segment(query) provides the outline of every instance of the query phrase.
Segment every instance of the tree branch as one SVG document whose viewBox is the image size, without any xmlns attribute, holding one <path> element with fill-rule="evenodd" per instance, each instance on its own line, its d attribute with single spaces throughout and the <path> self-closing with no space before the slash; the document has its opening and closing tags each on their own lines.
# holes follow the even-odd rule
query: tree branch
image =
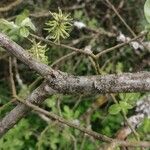
<svg viewBox="0 0 150 150">
<path fill-rule="evenodd" d="M 17 1 L 13 2 L 7 6 L 3 7 L 5 6 L 1 7 L 0 8 L 0 12 L 6 12 L 21 4 L 23 1 L 24 0 L 15 0 Z"/>
<path fill-rule="evenodd" d="M 42 102 L 47 96 L 49 94 L 53 94 L 57 91 L 59 91 L 59 93 L 70 94 L 91 94 L 102 93 L 123 92 L 135 92 L 150 91 L 150 73 L 148 72 L 136 73 L 125 73 L 120 75 L 116 75 L 94 76 L 74 76 L 58 71 L 53 70 L 53 69 L 46 65 L 39 62 L 30 56 L 24 49 L 14 42 L 10 40 L 7 36 L 1 33 L 0 34 L 0 45 L 17 58 L 27 65 L 32 69 L 36 71 L 48 81 L 45 82 L 30 95 L 27 99 L 27 101 L 33 102 L 37 104 Z M 30 109 L 26 106 L 22 104 L 20 104 L 15 108 L 7 115 L 0 121 L 0 137 L 5 133 L 23 117 Z M 52 90 L 51 88 L 55 89 L 56 91 Z"/>
<path fill-rule="evenodd" d="M 25 64 L 29 66 L 32 69 L 36 71 L 47 80 L 51 88 L 65 94 L 87 94 L 106 93 L 127 92 L 143 92 L 150 91 L 150 72 L 132 73 L 124 73 L 119 75 L 113 74 L 115 75 L 95 76 L 75 76 L 69 75 L 60 71 L 56 71 L 44 64 L 39 62 L 30 56 L 31 55 L 20 46 L 11 40 L 5 35 L 1 33 L 0 34 L 0 45 L 5 48 L 5 49 L 16 57 Z"/>
<path fill-rule="evenodd" d="M 136 142 L 124 141 L 117 139 L 113 139 L 106 136 L 98 133 L 92 130 L 86 129 L 86 128 L 76 124 L 70 121 L 66 120 L 63 118 L 51 112 L 49 112 L 29 102 L 25 102 L 20 99 L 17 100 L 29 107 L 41 114 L 42 114 L 52 119 L 56 120 L 61 123 L 64 124 L 65 124 L 70 127 L 72 127 L 91 136 L 96 139 L 104 142 L 111 143 L 109 142 L 113 142 L 117 145 L 115 146 L 119 146 L 136 147 L 150 147 L 150 143 L 146 141 L 142 142 L 143 141 L 139 142 L 141 141 Z"/>
<path fill-rule="evenodd" d="M 21 119 L 29 112 L 30 112 L 30 108 L 25 105 L 21 103 L 20 103 L 1 120 L 0 121 L 0 137 L 1 137 L 10 129 Z M 54 94 L 57 92 L 53 90 L 49 87 L 48 86 L 46 82 L 43 82 L 38 88 L 34 90 L 30 96 L 25 100 L 31 102 L 29 103 L 37 104 L 37 105 L 43 102 L 48 96 L 48 95 L 53 94 Z"/>
</svg>

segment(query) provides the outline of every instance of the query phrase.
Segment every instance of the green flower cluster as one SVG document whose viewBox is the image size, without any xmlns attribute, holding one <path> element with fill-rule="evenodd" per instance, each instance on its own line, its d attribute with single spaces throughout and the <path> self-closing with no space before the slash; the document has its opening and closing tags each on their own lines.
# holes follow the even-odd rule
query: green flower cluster
<svg viewBox="0 0 150 150">
<path fill-rule="evenodd" d="M 32 47 L 28 50 L 32 55 L 33 57 L 42 62 L 46 64 L 48 64 L 48 57 L 46 55 L 46 45 L 41 45 L 41 42 L 37 43 L 36 42 L 34 39 L 32 42 L 33 43 Z"/>
<path fill-rule="evenodd" d="M 55 41 L 53 42 L 58 42 L 58 43 L 60 42 L 60 38 L 66 39 L 65 38 L 69 37 L 69 33 L 71 30 L 71 26 L 72 26 L 71 22 L 72 18 L 71 19 L 70 14 L 63 14 L 60 8 L 58 9 L 59 11 L 58 13 L 54 13 L 50 12 L 50 13 L 53 18 L 54 19 L 47 22 L 49 23 L 46 23 L 47 27 L 47 28 L 44 29 L 48 31 L 50 35 L 48 37 L 49 39 L 53 39 Z"/>
</svg>

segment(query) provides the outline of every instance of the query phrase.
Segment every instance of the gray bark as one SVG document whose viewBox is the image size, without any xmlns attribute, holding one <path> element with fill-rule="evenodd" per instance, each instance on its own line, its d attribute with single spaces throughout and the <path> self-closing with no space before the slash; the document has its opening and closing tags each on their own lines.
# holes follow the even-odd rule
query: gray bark
<svg viewBox="0 0 150 150">
<path fill-rule="evenodd" d="M 127 92 L 145 92 L 150 91 L 150 72 L 132 73 L 124 73 L 119 75 L 113 74 L 115 75 L 95 76 L 75 76 L 69 75 L 60 71 L 56 71 L 51 68 L 43 63 L 39 62 L 30 56 L 28 52 L 26 51 L 20 46 L 11 40 L 5 35 L 1 33 L 0 34 L 0 45 L 17 58 L 25 64 L 29 66 L 29 67 L 37 72 L 46 79 L 50 87 L 54 88 L 53 89 L 65 94 L 87 94 L 106 93 Z"/>
<path fill-rule="evenodd" d="M 14 42 L 10 40 L 7 36 L 1 33 L 0 34 L 0 45 L 6 49 L 6 50 L 17 58 L 32 69 L 39 73 L 40 75 L 44 77 L 46 81 L 41 84 L 41 85 L 26 99 L 32 103 L 39 104 L 43 102 L 47 97 L 50 94 L 58 93 L 69 94 L 91 94 L 104 93 L 127 92 L 143 92 L 150 91 L 150 73 L 148 72 L 134 73 L 124 73 L 119 75 L 115 75 L 95 76 L 77 76 L 69 75 L 60 71 L 56 71 L 51 68 L 48 66 L 39 62 L 33 58 L 20 46 Z M 15 108 L 4 117 L 0 122 L 0 137 L 4 134 L 11 128 L 23 117 L 31 110 L 28 107 L 23 104 L 18 104 Z"/>
</svg>

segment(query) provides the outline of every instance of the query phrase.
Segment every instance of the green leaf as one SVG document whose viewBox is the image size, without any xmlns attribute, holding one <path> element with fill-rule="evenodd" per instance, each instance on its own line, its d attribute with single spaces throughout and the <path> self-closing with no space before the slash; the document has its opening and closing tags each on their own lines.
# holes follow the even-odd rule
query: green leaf
<svg viewBox="0 0 150 150">
<path fill-rule="evenodd" d="M 110 106 L 108 111 L 109 111 L 110 114 L 114 115 L 118 114 L 121 110 L 120 105 L 118 104 L 114 104 Z"/>
<path fill-rule="evenodd" d="M 24 10 L 26 11 L 22 11 L 24 12 L 22 13 L 16 17 L 15 24 L 19 25 L 20 26 L 23 20 L 27 18 L 29 15 L 29 11 L 28 10 Z"/>
<path fill-rule="evenodd" d="M 121 101 L 125 101 L 130 104 L 133 105 L 135 105 L 136 101 L 139 99 L 140 95 L 140 93 L 121 93 L 120 92 L 119 97 Z"/>
<path fill-rule="evenodd" d="M 124 68 L 123 63 L 119 62 L 118 62 L 116 66 L 116 72 L 118 73 L 122 73 Z"/>
<path fill-rule="evenodd" d="M 119 104 L 122 111 L 126 114 L 128 111 L 128 110 L 133 108 L 132 105 L 129 104 L 125 101 L 120 101 Z"/>
<path fill-rule="evenodd" d="M 0 30 L 2 27 L 3 31 L 5 29 L 15 29 L 19 27 L 15 24 L 13 23 L 15 22 L 10 22 L 4 19 L 0 19 Z"/>
<path fill-rule="evenodd" d="M 141 126 L 141 130 L 142 129 L 144 133 L 149 133 L 150 131 L 150 119 L 146 118 L 145 118 Z"/>
<path fill-rule="evenodd" d="M 144 12 L 146 19 L 148 22 L 149 24 L 150 22 L 150 0 L 146 0 L 144 7 Z"/>
<path fill-rule="evenodd" d="M 74 14 L 74 18 L 79 19 L 81 19 L 83 15 L 83 11 L 79 11 L 81 10 L 77 11 L 79 10 L 75 11 Z"/>
<path fill-rule="evenodd" d="M 36 59 L 44 63 L 48 64 L 48 58 L 46 54 L 47 48 L 46 50 L 46 45 L 41 45 L 41 42 L 37 43 L 36 42 L 35 40 L 32 41 L 33 43 L 32 47 L 28 50 Z"/>
<path fill-rule="evenodd" d="M 88 26 L 92 28 L 96 28 L 98 23 L 96 19 L 94 18 L 93 18 L 89 21 Z"/>
<path fill-rule="evenodd" d="M 126 110 L 134 108 L 131 106 L 131 105 L 124 101 L 121 101 L 119 102 L 121 109 L 126 109 Z"/>
<path fill-rule="evenodd" d="M 34 32 L 36 29 L 30 18 L 26 17 L 28 18 L 26 18 L 21 22 L 21 26 L 31 27 L 29 28 L 32 29 Z"/>
<path fill-rule="evenodd" d="M 52 96 L 45 100 L 45 105 L 48 107 L 53 109 L 54 107 L 55 109 L 57 96 L 55 95 Z"/>
<path fill-rule="evenodd" d="M 70 108 L 66 105 L 64 107 L 64 111 L 69 114 L 70 112 L 71 114 L 71 112 Z"/>
<path fill-rule="evenodd" d="M 72 119 L 74 116 L 74 114 L 72 110 L 66 105 L 65 105 L 63 109 L 64 109 L 64 110 L 63 114 L 65 118 L 70 119 Z"/>
<path fill-rule="evenodd" d="M 25 27 L 21 27 L 19 33 L 20 31 L 20 35 L 23 37 L 28 37 L 29 35 L 29 30 Z"/>
</svg>

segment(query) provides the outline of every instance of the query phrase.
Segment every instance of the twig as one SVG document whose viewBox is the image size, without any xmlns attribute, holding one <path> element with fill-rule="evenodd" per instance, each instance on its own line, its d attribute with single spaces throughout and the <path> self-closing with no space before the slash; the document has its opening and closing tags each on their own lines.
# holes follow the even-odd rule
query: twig
<svg viewBox="0 0 150 150">
<path fill-rule="evenodd" d="M 83 132 L 89 135 L 98 140 L 110 143 L 111 142 L 117 143 L 115 144 L 119 146 L 136 147 L 150 147 L 150 143 L 148 142 L 134 142 L 126 141 L 122 141 L 115 139 L 110 138 L 106 136 L 85 128 L 75 124 L 70 121 L 68 121 L 62 118 L 51 112 L 49 112 L 29 102 L 22 101 L 22 100 L 17 97 L 17 100 L 31 108 L 36 111 L 49 117 L 55 119 L 53 120 L 57 120 L 57 121 L 62 123 L 79 130 L 82 132 Z"/>
<path fill-rule="evenodd" d="M 24 88 L 24 85 L 19 73 L 18 68 L 17 59 L 14 57 L 13 61 L 15 72 L 16 82 L 17 80 L 18 84 L 21 88 Z"/>
<path fill-rule="evenodd" d="M 47 11 L 42 11 L 40 12 L 36 13 L 38 12 L 32 13 L 31 12 L 30 17 L 37 18 L 49 17 L 50 15 L 51 14 Z M 74 11 L 76 9 L 81 9 L 85 7 L 85 5 L 83 4 L 79 5 L 74 5 L 73 7 L 69 7 L 61 8 L 61 10 L 70 11 Z M 58 11 L 55 9 L 51 8 L 51 11 Z"/>
<path fill-rule="evenodd" d="M 3 7 L 0 7 L 0 12 L 6 12 L 12 9 L 23 2 L 23 0 L 16 0 L 16 1 L 12 3 L 7 6 Z"/>
<path fill-rule="evenodd" d="M 62 61 L 63 61 L 69 57 L 73 56 L 77 54 L 76 52 L 71 52 L 65 55 L 53 62 L 50 66 L 52 67 L 56 65 Z"/>
<path fill-rule="evenodd" d="M 13 76 L 12 65 L 12 60 L 10 55 L 9 60 L 9 68 L 10 80 L 12 93 L 12 97 L 15 97 L 17 94 L 14 80 Z"/>
<path fill-rule="evenodd" d="M 112 9 L 123 23 L 130 32 L 131 32 L 134 37 L 136 37 L 136 35 L 130 27 L 126 22 L 121 16 L 113 5 L 109 0 L 106 0 L 106 2 L 110 5 Z"/>
<path fill-rule="evenodd" d="M 91 53 L 89 53 L 81 49 L 76 48 L 63 44 L 59 44 L 51 41 L 38 36 L 33 34 L 30 34 L 31 36 L 35 38 L 48 44 L 49 45 L 53 45 L 68 49 L 72 50 L 73 51 L 87 55 L 93 57 L 91 58 L 95 58 L 95 55 Z"/>
<path fill-rule="evenodd" d="M 29 107 L 25 106 L 27 105 L 22 104 L 18 104 L 15 108 L 8 113 L 7 114 L 5 117 L 0 120 L 0 138 L 10 129 L 22 118 L 30 111 Z M 42 103 L 49 95 L 55 94 L 58 92 L 56 91 L 55 91 L 49 87 L 48 88 L 47 82 L 43 82 L 40 86 L 31 93 L 26 100 L 26 101 L 30 101 L 31 103 L 38 104 Z"/>
<path fill-rule="evenodd" d="M 133 30 L 131 28 L 126 22 L 123 18 L 119 13 L 112 3 L 108 0 L 105 1 L 110 5 L 112 9 L 121 21 L 129 31 L 133 36 L 134 37 L 136 37 L 137 36 Z M 146 49 L 148 49 L 141 41 L 137 41 Z"/>
<path fill-rule="evenodd" d="M 5 104 L 1 106 L 0 107 L 0 111 L 4 110 L 5 108 L 9 106 L 14 102 L 16 102 L 16 100 L 14 99 Z"/>
<path fill-rule="evenodd" d="M 148 33 L 146 32 L 143 33 L 128 41 L 114 46 L 105 50 L 104 50 L 96 55 L 96 58 L 98 58 L 104 54 L 105 54 L 112 51 L 124 46 L 134 41 L 135 41 L 140 38 L 146 35 Z"/>
<path fill-rule="evenodd" d="M 54 70 L 45 64 L 42 63 L 31 57 L 28 52 L 24 50 L 24 49 L 14 42 L 9 39 L 6 35 L 0 33 L 0 43 L 6 50 L 12 54 L 20 60 L 25 64 L 29 66 L 30 68 L 34 70 L 47 80 L 49 85 L 54 89 L 59 91 L 60 93 L 77 94 L 87 94 L 108 93 L 125 92 L 150 91 L 150 73 L 148 72 L 134 73 L 124 73 L 119 75 L 111 74 L 113 75 L 93 76 L 75 76 L 69 75 L 63 72 Z"/>
</svg>

